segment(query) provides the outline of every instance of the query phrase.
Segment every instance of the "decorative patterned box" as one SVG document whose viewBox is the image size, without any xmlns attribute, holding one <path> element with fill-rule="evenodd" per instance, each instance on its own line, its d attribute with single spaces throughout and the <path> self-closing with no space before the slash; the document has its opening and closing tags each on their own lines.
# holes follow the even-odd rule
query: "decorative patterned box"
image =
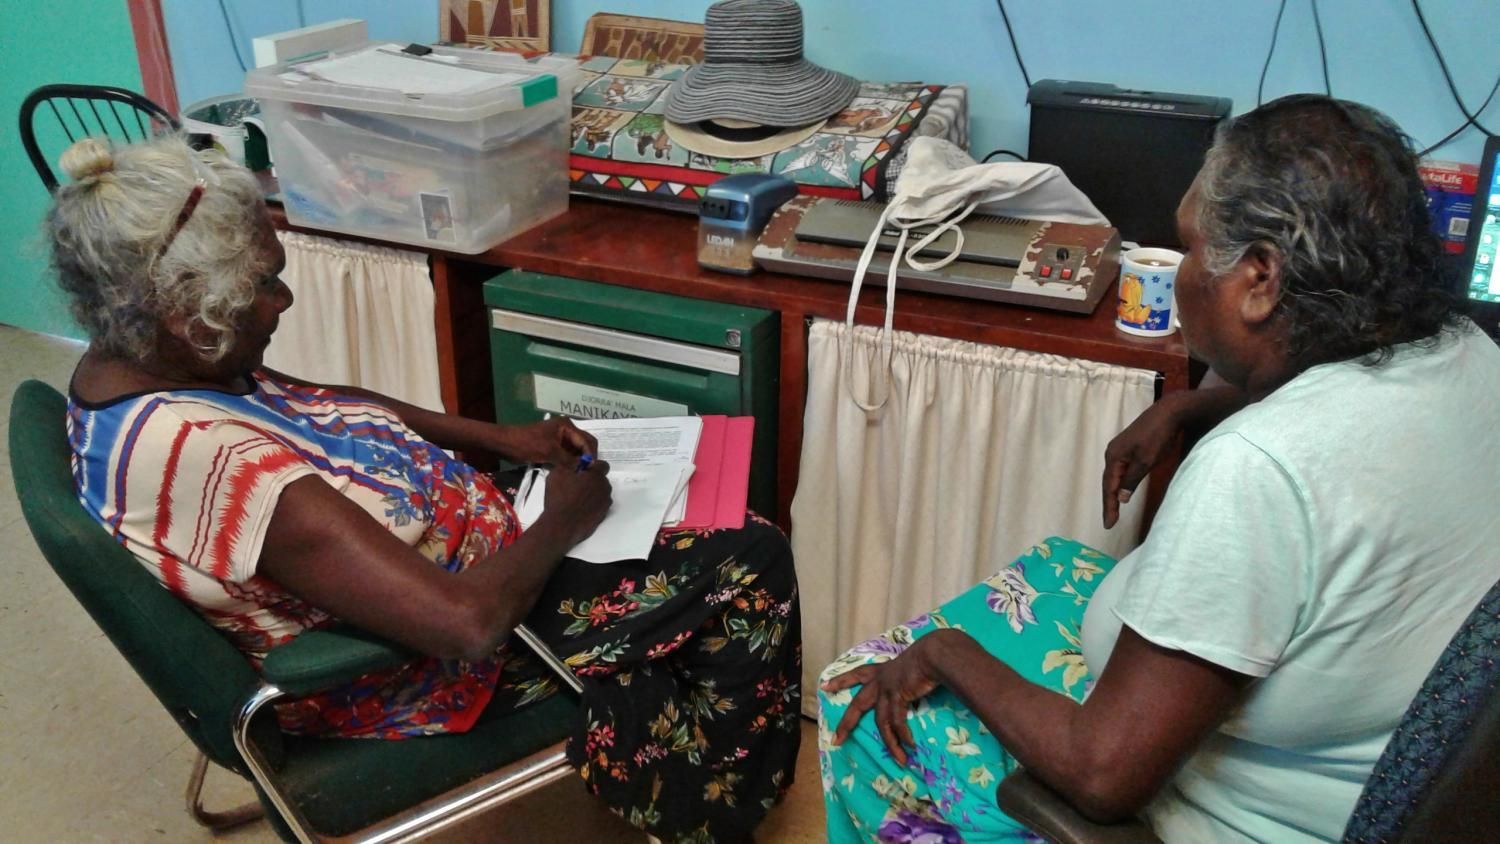
<svg viewBox="0 0 1500 844">
<path fill-rule="evenodd" d="M 843 199 L 886 200 L 904 158 L 906 141 L 918 135 L 940 135 L 967 149 L 967 93 L 964 87 L 917 83 L 864 83 L 854 101 L 813 136 L 778 153 L 750 159 L 715 158 L 693 153 L 674 144 L 663 128 L 666 91 L 691 65 L 601 56 L 580 58 L 583 77 L 574 94 L 571 127 L 570 176 L 573 192 L 659 206 L 693 209 L 707 185 L 729 174 L 769 171 L 793 179 L 804 193 Z"/>
</svg>

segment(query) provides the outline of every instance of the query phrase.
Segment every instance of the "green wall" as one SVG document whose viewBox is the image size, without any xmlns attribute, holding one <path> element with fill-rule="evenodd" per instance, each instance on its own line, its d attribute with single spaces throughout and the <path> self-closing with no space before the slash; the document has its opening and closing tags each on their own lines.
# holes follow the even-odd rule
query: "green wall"
<svg viewBox="0 0 1500 844">
<path fill-rule="evenodd" d="M 81 336 L 49 274 L 39 229 L 49 198 L 21 146 L 17 128 L 20 103 L 38 85 L 61 82 L 108 84 L 140 91 L 142 84 L 125 0 L 0 0 L 0 18 L 6 25 L 6 47 L 0 51 L 0 186 L 0 254 L 9 264 L 0 275 L 0 322 L 47 333 L 75 337 Z M 60 133 L 54 138 L 39 137 L 53 161 L 67 143 Z"/>
</svg>

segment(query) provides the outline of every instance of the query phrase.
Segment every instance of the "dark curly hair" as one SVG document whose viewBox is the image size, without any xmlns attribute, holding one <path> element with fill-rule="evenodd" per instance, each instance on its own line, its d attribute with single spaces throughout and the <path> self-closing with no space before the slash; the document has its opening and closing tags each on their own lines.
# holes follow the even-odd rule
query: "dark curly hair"
<svg viewBox="0 0 1500 844">
<path fill-rule="evenodd" d="M 1222 124 L 1198 180 L 1201 201 L 1197 221 L 1205 241 L 1204 267 L 1217 278 L 1254 249 L 1271 250 L 1282 258 L 1282 289 L 1278 315 L 1287 327 L 1290 358 L 1301 368 L 1324 362 L 1360 358 L 1371 364 L 1385 361 L 1396 344 L 1436 340 L 1441 331 L 1456 324 L 1462 313 L 1461 300 L 1443 273 L 1440 242 L 1431 229 L 1429 212 L 1410 139 L 1392 120 L 1368 106 L 1319 95 L 1294 95 L 1278 99 Z"/>
</svg>

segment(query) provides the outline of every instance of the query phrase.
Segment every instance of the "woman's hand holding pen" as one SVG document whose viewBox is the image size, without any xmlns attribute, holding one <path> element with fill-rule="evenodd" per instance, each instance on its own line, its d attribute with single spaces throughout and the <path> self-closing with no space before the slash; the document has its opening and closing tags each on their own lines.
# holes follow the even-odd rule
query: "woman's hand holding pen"
<svg viewBox="0 0 1500 844">
<path fill-rule="evenodd" d="M 555 465 L 553 470 L 547 474 L 543 518 L 555 517 L 566 520 L 573 531 L 573 544 L 588 538 L 604 519 L 612 504 L 612 488 L 608 478 L 609 464 L 605 461 L 590 458 L 586 463 L 580 458 L 576 463 Z"/>
<path fill-rule="evenodd" d="M 557 520 L 571 538 L 570 544 L 577 544 L 591 535 L 605 517 L 612 504 L 612 488 L 608 478 L 609 464 L 597 458 L 597 441 L 594 436 L 580 429 L 569 418 L 549 415 L 544 421 L 508 429 L 513 438 L 510 457 L 536 466 L 549 465 L 553 469 L 547 475 L 543 519 Z"/>
<path fill-rule="evenodd" d="M 571 470 L 576 468 L 585 457 L 589 463 L 597 458 L 597 440 L 589 433 L 580 429 L 569 419 L 559 416 L 549 418 L 543 421 L 513 428 L 514 444 L 506 456 L 517 462 L 550 465 Z"/>
</svg>

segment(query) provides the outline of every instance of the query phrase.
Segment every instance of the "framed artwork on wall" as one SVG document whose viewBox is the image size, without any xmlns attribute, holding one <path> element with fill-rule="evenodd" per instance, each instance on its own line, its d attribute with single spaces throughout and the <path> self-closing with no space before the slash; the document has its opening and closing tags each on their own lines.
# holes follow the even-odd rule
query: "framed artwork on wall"
<svg viewBox="0 0 1500 844">
<path fill-rule="evenodd" d="M 673 64 L 695 64 L 702 61 L 704 29 L 702 22 L 688 22 L 597 12 L 587 20 L 579 53 L 587 55 Z"/>
<path fill-rule="evenodd" d="M 550 51 L 550 0 L 439 0 L 439 38 L 443 41 L 461 45 L 520 51 Z"/>
</svg>

